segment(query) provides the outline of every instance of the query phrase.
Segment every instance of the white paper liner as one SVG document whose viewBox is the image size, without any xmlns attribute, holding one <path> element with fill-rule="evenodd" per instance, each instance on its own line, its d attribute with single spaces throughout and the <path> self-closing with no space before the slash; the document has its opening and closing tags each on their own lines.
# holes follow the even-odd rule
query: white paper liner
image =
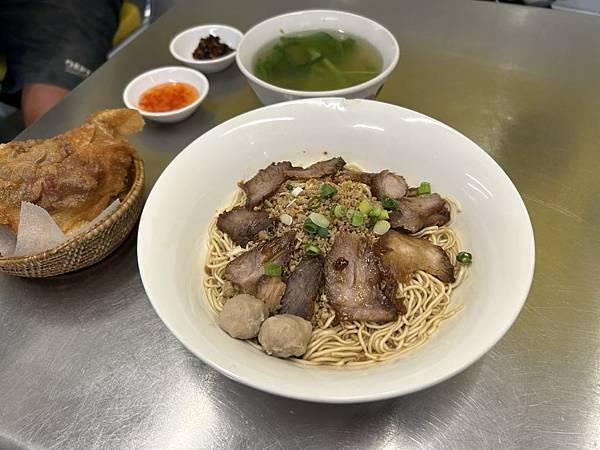
<svg viewBox="0 0 600 450">
<path fill-rule="evenodd" d="M 56 247 L 77 235 L 87 231 L 114 212 L 120 204 L 119 198 L 101 212 L 95 219 L 66 236 L 50 215 L 44 208 L 28 202 L 21 202 L 19 229 L 16 237 L 8 227 L 0 226 L 0 255 L 5 256 L 27 256 L 36 254 Z"/>
</svg>

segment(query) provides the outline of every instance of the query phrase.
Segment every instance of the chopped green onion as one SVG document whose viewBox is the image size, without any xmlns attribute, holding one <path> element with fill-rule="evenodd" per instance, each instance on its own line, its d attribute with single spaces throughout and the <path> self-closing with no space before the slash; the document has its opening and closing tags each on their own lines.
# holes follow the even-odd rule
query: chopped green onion
<svg viewBox="0 0 600 450">
<path fill-rule="evenodd" d="M 372 210 L 372 206 L 370 202 L 368 200 L 364 199 L 360 202 L 358 209 L 361 212 L 366 215 L 367 214 Z"/>
<path fill-rule="evenodd" d="M 472 254 L 468 252 L 459 252 L 457 255 L 456 259 L 461 263 L 466 265 L 470 265 L 472 262 Z"/>
<path fill-rule="evenodd" d="M 368 213 L 368 216 L 372 218 L 379 218 L 383 212 L 384 210 L 383 208 L 376 206 L 377 207 L 373 207 Z"/>
<path fill-rule="evenodd" d="M 293 220 L 292 216 L 288 215 L 290 214 L 282 213 L 279 218 L 281 222 L 283 224 L 288 226 L 292 224 Z"/>
<path fill-rule="evenodd" d="M 431 186 L 429 182 L 421 182 L 419 187 L 417 189 L 417 195 L 428 194 L 432 193 L 431 192 Z"/>
<path fill-rule="evenodd" d="M 383 209 L 382 210 L 382 211 L 380 215 L 379 214 L 379 219 L 389 219 L 389 214 L 387 210 Z"/>
<path fill-rule="evenodd" d="M 347 208 L 344 206 L 339 204 L 335 204 L 332 208 L 332 212 L 335 217 L 340 218 L 344 217 L 345 216 L 347 212 Z"/>
<path fill-rule="evenodd" d="M 265 208 L 273 208 L 273 206 L 274 206 L 272 202 L 268 200 L 265 200 L 264 203 Z"/>
<path fill-rule="evenodd" d="M 291 184 L 287 184 L 286 187 L 287 190 L 292 191 L 294 188 L 295 187 Z"/>
<path fill-rule="evenodd" d="M 330 222 L 328 218 L 322 214 L 314 212 L 309 215 L 309 219 L 315 224 L 320 227 L 327 228 L 330 224 Z"/>
<path fill-rule="evenodd" d="M 318 228 L 320 228 L 309 218 L 307 218 L 304 223 L 303 228 L 306 232 L 311 234 L 315 234 L 318 232 Z"/>
<path fill-rule="evenodd" d="M 300 186 L 298 186 L 292 189 L 291 194 L 295 197 L 297 197 L 303 190 L 304 189 Z"/>
<path fill-rule="evenodd" d="M 394 210 L 398 208 L 399 204 L 397 200 L 387 197 L 383 199 L 382 204 L 385 209 L 390 210 Z"/>
<path fill-rule="evenodd" d="M 307 205 L 307 208 L 310 209 L 314 209 L 318 208 L 321 204 L 321 200 L 322 201 L 320 197 L 314 196 L 316 197 L 311 198 Z"/>
<path fill-rule="evenodd" d="M 321 198 L 325 199 L 333 197 L 337 192 L 337 191 L 336 187 L 328 183 L 325 183 L 321 185 L 320 190 L 320 194 Z"/>
<path fill-rule="evenodd" d="M 317 233 L 320 237 L 327 238 L 330 236 L 330 232 L 328 228 L 326 228 L 320 227 L 317 232 Z"/>
<path fill-rule="evenodd" d="M 378 235 L 382 235 L 388 232 L 390 228 L 390 224 L 388 221 L 384 220 L 380 220 L 378 221 L 377 221 L 373 228 L 373 232 Z"/>
<path fill-rule="evenodd" d="M 314 244 L 307 243 L 304 247 L 305 251 L 308 255 L 315 256 L 321 254 L 321 249 L 315 245 Z"/>
<path fill-rule="evenodd" d="M 361 213 L 359 212 L 357 212 L 353 214 L 351 218 L 351 225 L 356 226 L 354 227 L 362 226 L 364 223 L 365 216 Z"/>
<path fill-rule="evenodd" d="M 267 229 L 268 235 L 272 237 L 275 236 L 276 232 L 276 227 L 272 225 L 270 225 Z"/>
<path fill-rule="evenodd" d="M 272 263 L 270 262 L 265 264 L 263 268 L 264 270 L 264 274 L 268 276 L 275 277 L 281 277 L 282 275 L 282 265 L 277 263 Z"/>
</svg>

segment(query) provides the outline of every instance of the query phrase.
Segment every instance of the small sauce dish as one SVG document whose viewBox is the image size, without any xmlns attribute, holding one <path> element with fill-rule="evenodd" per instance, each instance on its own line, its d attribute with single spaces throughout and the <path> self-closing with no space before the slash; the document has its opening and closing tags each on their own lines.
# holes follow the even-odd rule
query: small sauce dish
<svg viewBox="0 0 600 450">
<path fill-rule="evenodd" d="M 183 31 L 173 38 L 169 47 L 170 52 L 174 58 L 188 66 L 198 70 L 204 73 L 213 73 L 221 71 L 225 69 L 232 64 L 235 58 L 237 48 L 243 36 L 241 31 L 231 26 L 216 24 L 210 24 L 193 27 Z M 223 56 L 212 59 L 196 59 L 192 56 L 201 39 L 209 36 L 210 34 L 219 38 L 221 42 L 229 46 L 233 51 Z"/>
<path fill-rule="evenodd" d="M 143 73 L 135 78 L 128 84 L 123 93 L 123 101 L 128 108 L 137 109 L 144 118 L 158 122 L 168 123 L 179 122 L 190 116 L 198 107 L 208 94 L 209 90 L 209 83 L 206 77 L 201 73 L 195 70 L 183 67 L 172 66 L 154 69 Z M 197 97 L 190 103 L 180 108 L 162 112 L 153 112 L 140 108 L 140 101 L 144 93 L 151 89 L 167 83 L 184 83 L 194 88 L 197 92 Z"/>
</svg>

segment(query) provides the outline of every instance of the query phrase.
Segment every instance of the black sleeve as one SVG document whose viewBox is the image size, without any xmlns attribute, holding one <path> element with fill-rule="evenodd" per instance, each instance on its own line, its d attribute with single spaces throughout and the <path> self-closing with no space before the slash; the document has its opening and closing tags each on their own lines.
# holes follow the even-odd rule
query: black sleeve
<svg viewBox="0 0 600 450">
<path fill-rule="evenodd" d="M 0 8 L 0 51 L 6 55 L 7 63 L 7 73 L 2 83 L 2 93 L 12 93 L 20 91 L 26 83 L 46 83 L 70 89 L 74 87 L 105 61 L 118 25 L 121 0 L 1 0 Z"/>
</svg>

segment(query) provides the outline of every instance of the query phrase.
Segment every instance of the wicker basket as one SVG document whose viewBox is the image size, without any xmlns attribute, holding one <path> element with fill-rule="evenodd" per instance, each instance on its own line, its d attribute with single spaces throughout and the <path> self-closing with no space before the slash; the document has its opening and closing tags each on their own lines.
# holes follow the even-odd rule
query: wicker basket
<svg viewBox="0 0 600 450">
<path fill-rule="evenodd" d="M 15 257 L 0 257 L 0 272 L 22 277 L 38 278 L 58 275 L 74 271 L 94 264 L 102 260 L 117 248 L 127 237 L 136 223 L 143 205 L 144 175 L 143 163 L 139 155 L 135 152 L 130 178 L 132 180 L 130 190 L 126 193 L 117 209 L 105 219 L 86 232 L 78 235 L 57 247 L 35 255 Z"/>
</svg>

